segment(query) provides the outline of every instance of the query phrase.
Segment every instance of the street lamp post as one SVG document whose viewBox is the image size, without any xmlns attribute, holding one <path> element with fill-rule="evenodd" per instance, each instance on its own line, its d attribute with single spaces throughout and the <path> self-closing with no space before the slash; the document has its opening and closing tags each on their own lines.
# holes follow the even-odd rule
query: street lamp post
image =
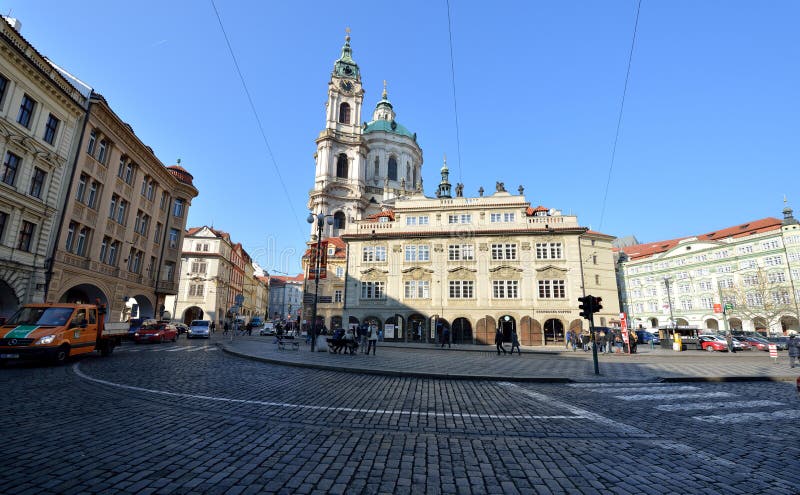
<svg viewBox="0 0 800 495">
<path fill-rule="evenodd" d="M 673 334 L 672 335 L 673 341 L 675 337 L 675 322 L 673 313 L 673 309 L 671 301 L 670 288 L 670 279 L 668 276 L 664 276 L 664 281 L 666 288 L 670 313 L 670 324 L 672 327 Z"/>
<path fill-rule="evenodd" d="M 317 240 L 315 248 L 314 267 L 313 273 L 314 273 L 315 286 L 314 297 L 312 308 L 311 329 L 311 351 L 314 352 L 316 347 L 316 325 L 318 297 L 318 290 L 320 274 L 321 245 L 323 228 L 326 218 L 329 225 L 333 225 L 333 220 L 332 216 L 319 213 L 315 215 L 311 212 L 307 218 L 307 222 L 313 225 L 316 220 L 317 226 Z"/>
</svg>

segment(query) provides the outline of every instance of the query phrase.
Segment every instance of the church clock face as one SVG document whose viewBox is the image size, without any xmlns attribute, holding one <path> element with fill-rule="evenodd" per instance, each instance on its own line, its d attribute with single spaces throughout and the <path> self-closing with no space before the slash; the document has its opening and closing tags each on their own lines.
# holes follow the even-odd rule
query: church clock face
<svg viewBox="0 0 800 495">
<path fill-rule="evenodd" d="M 341 89 L 346 93 L 351 93 L 353 90 L 353 85 L 351 81 L 345 80 L 346 81 L 341 81 L 340 86 Z"/>
</svg>

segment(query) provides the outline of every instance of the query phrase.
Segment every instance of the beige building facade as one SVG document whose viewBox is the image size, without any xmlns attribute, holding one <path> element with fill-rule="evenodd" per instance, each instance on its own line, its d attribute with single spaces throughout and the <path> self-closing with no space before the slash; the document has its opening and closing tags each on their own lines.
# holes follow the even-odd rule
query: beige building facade
<svg viewBox="0 0 800 495">
<path fill-rule="evenodd" d="M 132 128 L 113 111 L 103 96 L 93 93 L 90 100 L 88 117 L 77 156 L 75 168 L 64 207 L 63 218 L 56 242 L 52 274 L 46 300 L 54 302 L 93 302 L 97 299 L 109 306 L 108 319 L 112 322 L 123 322 L 136 317 L 159 318 L 165 309 L 166 296 L 177 293 L 181 244 L 191 200 L 198 195 L 192 175 L 179 165 L 165 167 L 150 148 L 139 140 Z"/>
<path fill-rule="evenodd" d="M 47 288 L 47 274 L 61 209 L 73 162 L 73 158 L 86 112 L 87 98 L 81 88 L 44 57 L 17 31 L 18 21 L 3 17 L 0 21 L 0 151 L 2 158 L 0 165 L 0 316 L 9 316 L 20 304 L 44 301 Z"/>
<path fill-rule="evenodd" d="M 350 325 L 373 323 L 383 330 L 384 340 L 440 342 L 446 327 L 452 343 L 493 344 L 496 329 L 501 329 L 507 341 L 515 329 L 523 346 L 562 343 L 567 330 L 587 330 L 589 322 L 579 317 L 578 297 L 589 294 L 603 298 L 603 310 L 595 316 L 595 326 L 607 326 L 618 320 L 619 312 L 611 242 L 614 237 L 590 231 L 580 226 L 576 217 L 542 207 L 533 208 L 523 195 L 511 195 L 498 183 L 496 192 L 490 196 L 466 198 L 462 196 L 430 198 L 419 195 L 397 201 L 394 208 L 348 226 L 341 239 L 346 243 L 345 278 L 343 286 L 342 320 Z"/>
</svg>

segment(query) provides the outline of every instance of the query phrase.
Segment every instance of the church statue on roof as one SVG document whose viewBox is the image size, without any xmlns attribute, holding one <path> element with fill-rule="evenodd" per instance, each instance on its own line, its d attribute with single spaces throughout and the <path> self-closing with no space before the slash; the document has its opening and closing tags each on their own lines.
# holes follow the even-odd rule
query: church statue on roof
<svg viewBox="0 0 800 495">
<path fill-rule="evenodd" d="M 383 79 L 383 89 L 369 121 L 361 119 L 365 92 L 360 68 L 353 58 L 350 34 L 348 27 L 340 56 L 334 63 L 328 84 L 324 127 L 316 139 L 314 186 L 309 194 L 308 207 L 313 214 L 323 213 L 332 217 L 333 223 L 325 226 L 324 237 L 341 235 L 348 222 L 363 219 L 393 205 L 397 198 L 413 195 L 422 183 L 423 152 L 416 140 L 416 134 L 397 121 L 394 106 L 388 97 L 387 81 Z"/>
</svg>

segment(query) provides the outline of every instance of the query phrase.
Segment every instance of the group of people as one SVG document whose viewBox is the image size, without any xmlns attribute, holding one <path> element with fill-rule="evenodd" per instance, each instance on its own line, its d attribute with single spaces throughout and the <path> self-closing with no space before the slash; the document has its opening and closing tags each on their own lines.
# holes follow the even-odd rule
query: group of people
<svg viewBox="0 0 800 495">
<path fill-rule="evenodd" d="M 498 356 L 502 353 L 504 355 L 508 353 L 504 346 L 504 333 L 501 327 L 498 326 L 495 336 L 495 342 Z M 521 351 L 517 332 L 515 327 L 511 331 L 511 346 L 510 353 L 512 356 L 515 348 L 520 356 L 521 355 Z"/>
<path fill-rule="evenodd" d="M 602 354 L 611 354 L 615 352 L 627 352 L 626 345 L 621 331 L 608 330 L 604 329 L 596 333 L 596 338 L 598 349 Z M 592 349 L 592 344 L 591 335 L 588 333 L 569 330 L 565 336 L 565 348 L 576 351 L 579 346 L 583 351 L 587 352 Z M 630 353 L 637 353 L 638 339 L 636 333 L 628 330 L 628 342 Z M 651 340 L 651 347 L 653 345 Z"/>
</svg>

